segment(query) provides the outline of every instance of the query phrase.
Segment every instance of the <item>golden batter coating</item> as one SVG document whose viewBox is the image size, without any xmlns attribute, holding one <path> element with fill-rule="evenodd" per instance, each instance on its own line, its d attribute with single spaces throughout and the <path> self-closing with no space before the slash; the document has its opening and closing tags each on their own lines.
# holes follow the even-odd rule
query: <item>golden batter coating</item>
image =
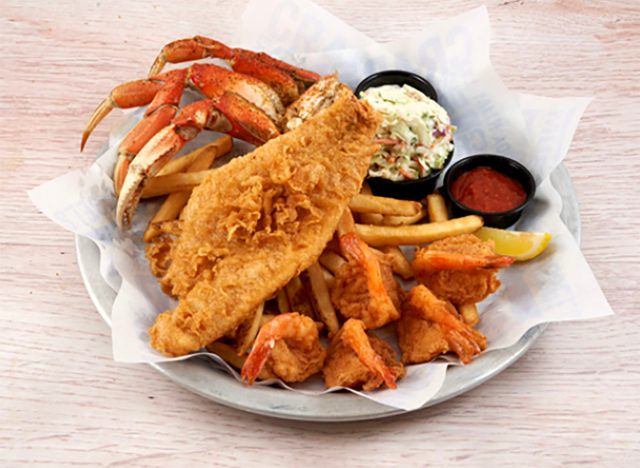
<svg viewBox="0 0 640 468">
<path fill-rule="evenodd" d="M 395 382 L 405 375 L 405 368 L 397 359 L 395 353 L 389 344 L 375 335 L 366 333 L 364 325 L 361 320 L 349 319 L 333 339 L 329 348 L 323 370 L 325 384 L 328 388 L 339 386 L 370 391 L 385 385 L 391 388 L 396 388 Z"/>
<path fill-rule="evenodd" d="M 499 288 L 501 284 L 496 275 L 497 268 L 460 269 L 456 268 L 437 270 L 422 267 L 423 254 L 433 252 L 460 254 L 464 256 L 494 258 L 493 241 L 483 241 L 472 234 L 463 234 L 434 242 L 425 248 L 417 250 L 413 266 L 417 280 L 428 287 L 435 295 L 456 305 L 480 302 Z"/>
<path fill-rule="evenodd" d="M 168 356 L 179 356 L 195 351 L 235 330 L 261 303 L 315 261 L 331 237 L 348 202 L 359 190 L 366 173 L 370 158 L 377 147 L 372 141 L 381 117 L 370 107 L 360 101 L 342 84 L 335 102 L 295 129 L 265 144 L 246 156 L 234 160 L 216 171 L 194 190 L 182 217 L 182 233 L 173 246 L 171 263 L 165 276 L 179 302 L 178 308 L 161 313 L 149 331 L 153 348 Z"/>
</svg>

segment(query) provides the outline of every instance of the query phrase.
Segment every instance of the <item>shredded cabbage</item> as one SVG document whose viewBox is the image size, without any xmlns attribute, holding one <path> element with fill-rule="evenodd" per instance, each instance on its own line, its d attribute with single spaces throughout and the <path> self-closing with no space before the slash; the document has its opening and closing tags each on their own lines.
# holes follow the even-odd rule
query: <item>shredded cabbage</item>
<svg viewBox="0 0 640 468">
<path fill-rule="evenodd" d="M 452 141 L 455 130 L 446 111 L 437 103 L 409 85 L 386 85 L 378 87 L 369 88 L 360 94 L 360 98 L 366 100 L 383 115 L 383 122 L 376 135 L 376 142 L 382 145 L 372 158 L 369 169 L 369 177 L 381 177 L 395 181 L 412 180 L 429 176 L 434 171 L 441 169 L 454 146 Z"/>
</svg>

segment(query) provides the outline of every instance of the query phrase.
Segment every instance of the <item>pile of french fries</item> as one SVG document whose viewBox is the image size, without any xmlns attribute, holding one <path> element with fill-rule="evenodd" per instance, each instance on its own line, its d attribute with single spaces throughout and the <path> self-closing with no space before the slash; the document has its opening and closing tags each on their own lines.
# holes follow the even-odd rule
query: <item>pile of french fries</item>
<svg viewBox="0 0 640 468">
<path fill-rule="evenodd" d="M 483 219 L 475 215 L 450 220 L 443 197 L 436 193 L 429 195 L 423 202 L 400 200 L 372 195 L 366 183 L 359 194 L 353 197 L 341 219 L 336 231 L 337 237 L 353 231 L 371 247 L 374 253 L 388 262 L 393 272 L 405 281 L 411 281 L 414 276 L 411 265 L 400 245 L 414 246 L 461 234 L 471 233 L 482 227 Z M 295 311 L 313 318 L 320 329 L 324 329 L 331 338 L 341 326 L 329 294 L 337 271 L 348 261 L 340 255 L 336 242 L 330 242 L 318 260 L 299 276 L 294 278 L 270 300 L 258 307 L 253 317 L 239 329 L 233 346 L 219 341 L 206 347 L 240 370 L 248 352 L 262 325 L 279 313 Z M 167 195 L 166 199 L 152 219 L 144 235 L 145 242 L 150 242 L 162 233 L 162 223 L 178 219 L 194 188 L 198 185 L 213 171 L 211 167 L 216 160 L 230 151 L 232 147 L 232 140 L 228 135 L 169 162 L 144 188 L 143 199 Z M 458 307 L 463 320 L 474 327 L 479 320 L 475 303 Z"/>
<path fill-rule="evenodd" d="M 157 175 L 149 180 L 142 194 L 143 198 L 147 198 L 164 195 L 168 195 L 164 202 L 151 220 L 144 236 L 144 242 L 150 242 L 163 232 L 160 227 L 163 222 L 171 221 L 177 219 L 190 198 L 192 189 L 202 182 L 203 178 L 194 178 L 194 176 L 208 170 L 217 159 L 231 151 L 233 143 L 231 136 L 226 135 L 183 156 L 173 159 L 162 168 Z M 196 183 L 190 182 L 190 177 L 199 181 Z"/>
</svg>

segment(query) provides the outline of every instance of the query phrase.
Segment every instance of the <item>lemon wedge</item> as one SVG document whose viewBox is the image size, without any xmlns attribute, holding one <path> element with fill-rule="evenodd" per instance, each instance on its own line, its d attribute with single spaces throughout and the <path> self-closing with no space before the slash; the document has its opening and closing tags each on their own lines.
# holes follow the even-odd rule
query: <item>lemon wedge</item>
<svg viewBox="0 0 640 468">
<path fill-rule="evenodd" d="M 543 252 L 552 238 L 551 234 L 544 232 L 530 232 L 510 231 L 487 227 L 483 227 L 474 233 L 478 237 L 483 240 L 493 240 L 495 244 L 495 254 L 512 256 L 518 261 L 525 261 L 534 258 Z"/>
</svg>

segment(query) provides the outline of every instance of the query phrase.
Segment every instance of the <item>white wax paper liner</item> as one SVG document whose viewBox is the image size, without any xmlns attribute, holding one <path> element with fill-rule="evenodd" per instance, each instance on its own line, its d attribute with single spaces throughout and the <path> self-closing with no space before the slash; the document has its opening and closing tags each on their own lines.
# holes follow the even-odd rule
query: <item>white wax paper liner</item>
<svg viewBox="0 0 640 468">
<path fill-rule="evenodd" d="M 353 86 L 371 72 L 392 68 L 412 70 L 428 78 L 438 90 L 440 100 L 458 127 L 455 137 L 457 158 L 480 152 L 504 154 L 520 161 L 530 168 L 539 184 L 535 202 L 518 225 L 519 229 L 551 232 L 554 237 L 547 251 L 535 260 L 514 266 L 501 274 L 504 287 L 478 306 L 482 317 L 480 330 L 488 336 L 490 350 L 508 347 L 516 343 L 528 329 L 540 323 L 601 317 L 612 313 L 577 245 L 559 216 L 562 203 L 549 181 L 549 175 L 565 156 L 580 117 L 589 101 L 581 98 L 551 99 L 513 93 L 506 88 L 492 67 L 489 58 L 489 23 L 486 8 L 479 8 L 427 28 L 422 32 L 381 46 L 309 1 L 251 1 L 243 15 L 241 44 L 247 48 L 265 49 L 277 56 L 322 73 L 339 72 L 342 80 Z M 144 203 L 138 210 L 132 230 L 123 234 L 116 229 L 113 220 L 115 204 L 110 175 L 119 141 L 136 120 L 129 119 L 111 133 L 108 150 L 86 171 L 76 171 L 44 184 L 29 192 L 34 204 L 55 222 L 73 232 L 94 239 L 101 251 L 101 273 L 109 285 L 118 292 L 112 312 L 113 359 L 124 362 L 158 362 L 169 360 L 149 348 L 147 330 L 159 312 L 175 306 L 175 302 L 162 293 L 144 258 L 141 236 L 158 203 Z M 353 392 L 382 404 L 407 410 L 418 408 L 434 396 L 442 386 L 450 360 L 442 359 L 431 363 L 409 366 L 397 390 L 383 390 L 367 393 Z M 327 393 L 318 377 L 303 384 L 285 388 L 311 395 Z M 183 151 L 188 150 L 214 138 L 211 134 L 202 134 Z M 234 377 L 239 380 L 239 374 L 220 362 Z"/>
</svg>

